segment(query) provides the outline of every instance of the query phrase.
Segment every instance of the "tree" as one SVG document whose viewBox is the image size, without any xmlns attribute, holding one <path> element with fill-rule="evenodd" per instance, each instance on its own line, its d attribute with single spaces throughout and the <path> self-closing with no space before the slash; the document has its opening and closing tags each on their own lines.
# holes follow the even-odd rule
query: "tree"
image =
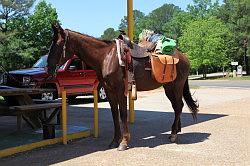
<svg viewBox="0 0 250 166">
<path fill-rule="evenodd" d="M 144 19 L 145 15 L 144 13 L 138 10 L 133 10 L 134 27 L 134 39 L 132 39 L 136 42 L 138 41 L 138 37 L 141 32 L 139 26 L 140 21 L 143 19 Z M 120 30 L 124 30 L 127 31 L 127 16 L 123 16 L 125 17 L 122 19 L 120 24 L 119 27 Z"/>
<path fill-rule="evenodd" d="M 219 7 L 219 3 L 218 0 L 216 0 L 213 4 L 212 0 L 193 0 L 194 5 L 190 5 L 190 3 L 187 8 L 187 9 L 191 15 L 192 14 L 194 17 L 199 18 L 203 18 L 212 16 L 217 11 Z"/>
<path fill-rule="evenodd" d="M 51 4 L 47 4 L 45 1 L 41 1 L 36 7 L 34 13 L 29 18 L 28 16 L 27 24 L 27 28 L 25 32 L 25 34 L 23 34 L 27 41 L 31 42 L 33 43 L 33 47 L 37 48 L 38 52 L 34 53 L 36 59 L 37 59 L 42 55 L 46 54 L 48 52 L 50 44 L 51 44 L 53 32 L 51 26 L 51 24 L 55 22 L 59 22 L 57 13 L 55 8 L 52 7 Z"/>
<path fill-rule="evenodd" d="M 29 10 L 32 6 L 34 4 L 35 0 L 0 0 L 0 29 L 2 32 L 6 32 L 8 29 L 8 24 L 10 20 L 21 17 L 26 16 L 29 14 Z"/>
<path fill-rule="evenodd" d="M 244 64 L 245 65 L 243 62 L 244 57 L 247 51 L 248 56 L 250 53 L 250 6 L 250 1 L 248 0 L 240 0 L 236 1 L 232 0 L 224 0 L 224 3 L 217 14 L 217 17 L 221 19 L 230 29 L 233 34 L 234 34 L 231 47 L 232 49 L 230 54 L 234 57 L 234 60 L 240 62 L 240 64 Z M 243 41 L 247 41 L 248 39 L 248 44 Z"/>
<path fill-rule="evenodd" d="M 41 1 L 36 7 L 34 13 L 31 15 L 26 15 L 24 14 L 26 10 L 24 10 L 18 14 L 12 13 L 11 19 L 8 19 L 7 26 L 7 31 L 6 31 L 0 35 L 1 40 L 0 45 L 0 50 L 1 64 L 5 66 L 8 69 L 13 69 L 25 67 L 29 67 L 42 55 L 47 54 L 51 40 L 53 34 L 52 29 L 50 24 L 57 20 L 57 15 L 56 10 L 49 5 L 45 1 Z M 29 2 L 23 0 L 21 1 L 10 1 L 13 2 Z M 16 13 L 20 10 L 18 8 Z M 8 0 L 3 2 L 9 2 Z"/>
<path fill-rule="evenodd" d="M 0 60 L 1 58 L 0 64 L 6 68 L 6 70 L 11 70 L 20 68 L 29 67 L 29 64 L 34 61 L 33 52 L 36 51 L 36 48 L 30 47 L 31 43 L 29 43 L 23 40 L 16 37 L 14 33 L 4 33 L 0 32 L 0 36 L 1 40 L 0 45 Z"/>
<path fill-rule="evenodd" d="M 180 37 L 180 47 L 183 51 L 187 53 L 189 58 L 191 61 L 191 67 L 196 70 L 202 67 L 204 75 L 206 77 L 207 68 L 214 66 L 219 66 L 223 67 L 228 65 L 231 59 L 227 56 L 230 48 L 228 46 L 228 41 L 230 41 L 232 36 L 228 27 L 222 22 L 220 20 L 213 17 L 206 19 L 199 19 L 190 23 L 184 32 L 182 37 Z"/>
<path fill-rule="evenodd" d="M 172 4 L 164 4 L 164 5 L 154 10 L 139 23 L 139 30 L 141 31 L 144 29 L 149 29 L 155 31 L 156 33 L 160 33 L 163 34 L 165 29 L 164 30 L 164 25 L 171 20 L 175 12 L 177 12 L 181 11 L 180 8 Z"/>
<path fill-rule="evenodd" d="M 115 31 L 114 28 L 109 28 L 105 30 L 103 34 L 102 36 L 101 34 L 101 39 L 106 40 L 113 40 L 119 36 L 120 32 L 119 31 Z"/>
<path fill-rule="evenodd" d="M 190 13 L 183 11 L 179 11 L 181 12 L 175 12 L 173 15 L 172 19 L 168 22 L 165 23 L 163 27 L 164 33 L 167 36 L 176 39 L 177 41 L 179 37 L 181 37 L 183 32 L 186 28 L 186 27 L 189 23 L 190 22 L 194 20 L 194 18 Z"/>
</svg>

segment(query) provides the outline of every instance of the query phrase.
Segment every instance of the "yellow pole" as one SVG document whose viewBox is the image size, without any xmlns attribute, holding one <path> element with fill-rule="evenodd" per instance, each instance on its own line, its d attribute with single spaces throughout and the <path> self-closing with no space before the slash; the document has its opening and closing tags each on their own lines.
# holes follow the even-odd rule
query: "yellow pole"
<svg viewBox="0 0 250 166">
<path fill-rule="evenodd" d="M 129 121 L 132 125 L 133 124 L 135 120 L 134 105 L 134 100 L 132 98 L 132 91 L 129 91 Z"/>
<path fill-rule="evenodd" d="M 66 102 L 66 92 L 64 89 L 62 92 L 62 122 L 63 138 L 63 144 L 66 145 L 67 143 L 67 117 Z"/>
<path fill-rule="evenodd" d="M 133 0 L 127 0 L 127 17 L 128 21 L 127 19 L 128 25 L 128 35 L 131 41 L 133 41 L 133 33 L 134 29 L 133 12 Z M 134 100 L 132 100 L 132 93 L 133 92 L 129 91 L 129 119 L 130 123 L 134 123 L 135 116 L 134 111 Z"/>
<path fill-rule="evenodd" d="M 97 138 L 99 133 L 98 120 L 99 122 L 98 117 L 98 97 L 97 90 L 94 90 L 93 94 L 94 92 L 94 137 L 96 137 Z"/>
<path fill-rule="evenodd" d="M 133 23 L 134 25 L 133 16 L 133 0 L 127 0 L 127 14 L 128 30 L 128 36 L 132 42 L 133 39 L 133 35 L 134 27 Z"/>
</svg>

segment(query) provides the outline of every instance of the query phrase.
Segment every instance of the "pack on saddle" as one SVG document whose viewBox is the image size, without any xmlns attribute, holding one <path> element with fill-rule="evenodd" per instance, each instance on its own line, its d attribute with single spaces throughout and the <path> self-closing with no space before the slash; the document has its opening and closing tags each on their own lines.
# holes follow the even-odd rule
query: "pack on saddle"
<svg viewBox="0 0 250 166">
<path fill-rule="evenodd" d="M 175 80 L 177 75 L 176 69 L 176 65 L 179 61 L 178 54 L 175 53 L 175 48 L 176 44 L 175 40 L 171 39 L 159 34 L 155 34 L 153 31 L 147 30 L 143 30 L 139 37 L 139 43 L 137 44 L 131 42 L 128 37 L 123 34 L 120 35 L 116 41 L 117 45 L 118 53 L 119 62 L 121 66 L 125 66 L 125 71 L 127 71 L 125 80 L 128 82 L 128 87 L 125 89 L 132 90 L 132 98 L 135 99 L 137 98 L 135 80 L 140 79 L 146 71 L 150 71 L 153 79 L 160 83 L 164 83 L 171 82 Z"/>
</svg>

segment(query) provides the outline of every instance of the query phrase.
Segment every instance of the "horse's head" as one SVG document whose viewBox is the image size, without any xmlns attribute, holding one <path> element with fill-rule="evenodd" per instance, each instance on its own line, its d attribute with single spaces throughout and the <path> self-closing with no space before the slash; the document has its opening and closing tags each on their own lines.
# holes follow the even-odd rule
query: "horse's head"
<svg viewBox="0 0 250 166">
<path fill-rule="evenodd" d="M 56 70 L 62 65 L 69 59 L 74 55 L 73 49 L 69 48 L 69 32 L 68 30 L 64 30 L 57 22 L 56 24 L 52 24 L 53 31 L 54 33 L 52 43 L 48 54 L 47 65 L 47 71 L 49 75 L 54 75 L 56 74 Z"/>
</svg>

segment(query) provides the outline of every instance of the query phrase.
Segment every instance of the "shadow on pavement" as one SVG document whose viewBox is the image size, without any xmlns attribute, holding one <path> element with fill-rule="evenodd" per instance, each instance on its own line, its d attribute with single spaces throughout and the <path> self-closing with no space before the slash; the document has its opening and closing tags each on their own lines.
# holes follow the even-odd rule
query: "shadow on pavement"
<svg viewBox="0 0 250 166">
<path fill-rule="evenodd" d="M 100 138 L 95 138 L 89 137 L 89 138 L 74 140 L 65 146 L 61 144 L 53 145 L 23 153 L 13 156 L 0 159 L 0 163 L 4 165 L 14 164 L 21 161 L 23 165 L 29 164 L 30 165 L 38 165 L 42 163 L 45 165 L 58 163 L 89 154 L 97 152 L 109 150 L 108 146 L 113 137 L 113 125 L 111 111 L 108 109 L 101 108 L 99 111 Z M 149 111 L 141 110 L 136 110 L 136 117 L 135 124 L 129 125 L 131 136 L 130 148 L 145 147 L 153 148 L 162 145 L 170 144 L 168 139 L 171 129 L 172 123 L 174 119 L 174 113 L 172 112 Z M 92 124 L 93 118 L 93 109 L 86 107 L 80 107 L 69 111 L 69 122 L 76 124 L 80 122 L 83 124 Z M 206 131 L 194 132 L 190 131 L 187 133 L 180 133 L 178 139 L 178 144 L 192 144 L 202 142 L 209 138 L 212 133 L 206 133 Z M 181 118 L 182 122 L 182 128 L 193 125 L 227 116 L 228 115 L 216 114 L 204 114 L 200 113 L 198 116 L 198 122 L 194 123 L 190 113 L 183 113 Z"/>
</svg>

